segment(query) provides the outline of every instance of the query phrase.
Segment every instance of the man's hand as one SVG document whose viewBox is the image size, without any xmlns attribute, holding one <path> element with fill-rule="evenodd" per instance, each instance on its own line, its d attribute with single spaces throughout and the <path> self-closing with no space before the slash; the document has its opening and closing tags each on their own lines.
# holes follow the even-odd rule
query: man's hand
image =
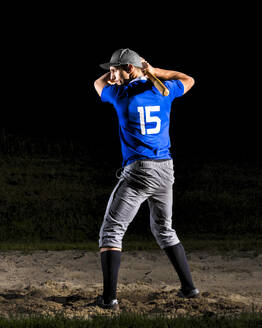
<svg viewBox="0 0 262 328">
<path fill-rule="evenodd" d="M 143 67 L 142 70 L 144 74 L 145 75 L 146 75 L 146 71 L 150 72 L 151 74 L 155 75 L 155 69 L 146 61 L 145 60 L 145 59 L 141 57 L 141 62 Z"/>
<path fill-rule="evenodd" d="M 194 84 L 194 79 L 191 77 L 183 73 L 176 71 L 163 69 L 157 68 L 152 67 L 145 59 L 141 57 L 142 67 L 143 65 L 143 72 L 145 76 L 147 71 L 156 76 L 158 78 L 164 80 L 180 80 L 182 83 L 184 87 L 184 94 L 189 90 L 191 89 Z"/>
</svg>

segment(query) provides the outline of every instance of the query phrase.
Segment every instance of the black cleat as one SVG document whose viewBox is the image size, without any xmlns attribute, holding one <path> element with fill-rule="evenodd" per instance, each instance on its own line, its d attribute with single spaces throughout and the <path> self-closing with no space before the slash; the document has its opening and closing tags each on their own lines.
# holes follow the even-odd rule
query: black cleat
<svg viewBox="0 0 262 328">
<path fill-rule="evenodd" d="M 104 309 L 110 309 L 108 310 L 118 311 L 120 310 L 118 301 L 117 299 L 113 300 L 112 300 L 107 304 L 104 303 L 104 300 L 102 296 L 100 296 L 102 295 L 98 296 L 96 303 L 96 305 Z"/>
<path fill-rule="evenodd" d="M 178 292 L 177 296 L 183 298 L 195 298 L 199 296 L 199 294 L 200 294 L 198 289 L 194 289 L 189 291 L 184 292 L 181 288 Z"/>
</svg>

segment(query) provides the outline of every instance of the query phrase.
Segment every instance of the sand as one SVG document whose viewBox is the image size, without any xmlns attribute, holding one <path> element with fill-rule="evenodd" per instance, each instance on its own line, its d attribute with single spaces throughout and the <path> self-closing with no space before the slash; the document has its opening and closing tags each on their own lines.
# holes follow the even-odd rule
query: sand
<svg viewBox="0 0 262 328">
<path fill-rule="evenodd" d="M 176 294 L 180 286 L 178 278 L 172 266 L 163 252 L 159 251 L 145 251 L 123 252 L 118 285 L 118 298 L 120 302 L 121 312 L 128 312 L 145 313 L 149 315 L 162 314 L 167 316 L 188 315 L 230 315 L 253 310 L 262 311 L 262 255 L 244 253 L 227 256 L 205 252 L 193 252 L 187 255 L 194 280 L 201 293 L 198 299 L 187 300 L 178 298 Z M 36 251 L 29 253 L 25 253 L 18 251 L 10 251 L 0 252 L 0 315 L 5 317 L 25 315 L 52 315 L 62 314 L 69 318 L 76 317 L 89 318 L 96 315 L 112 315 L 111 311 L 98 308 L 94 303 L 96 298 L 102 291 L 102 276 L 99 252 L 71 251 Z"/>
</svg>

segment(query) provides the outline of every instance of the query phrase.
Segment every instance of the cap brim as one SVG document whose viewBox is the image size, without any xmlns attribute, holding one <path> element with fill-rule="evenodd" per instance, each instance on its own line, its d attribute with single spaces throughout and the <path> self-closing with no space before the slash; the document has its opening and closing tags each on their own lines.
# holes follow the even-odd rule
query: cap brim
<svg viewBox="0 0 262 328">
<path fill-rule="evenodd" d="M 109 70 L 111 66 L 119 66 L 119 64 L 109 63 L 111 62 L 108 63 L 100 64 L 100 67 L 106 70 Z"/>
<path fill-rule="evenodd" d="M 127 64 L 111 63 L 110 62 L 108 63 L 100 64 L 100 67 L 106 70 L 109 70 L 111 66 L 115 67 L 123 65 L 127 65 Z M 143 68 L 142 62 L 141 65 L 139 62 L 139 65 L 137 65 L 131 64 L 134 65 L 135 67 L 142 68 Z"/>
</svg>

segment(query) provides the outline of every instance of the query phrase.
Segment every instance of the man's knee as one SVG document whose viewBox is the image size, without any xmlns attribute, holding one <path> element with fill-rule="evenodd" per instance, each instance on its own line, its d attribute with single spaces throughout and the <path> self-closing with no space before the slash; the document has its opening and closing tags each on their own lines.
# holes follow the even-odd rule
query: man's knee
<svg viewBox="0 0 262 328">
<path fill-rule="evenodd" d="M 116 251 L 122 251 L 122 249 L 121 248 L 109 247 L 104 247 L 100 248 L 100 253 L 107 251 L 115 250 Z"/>
<path fill-rule="evenodd" d="M 151 229 L 152 233 L 155 238 L 157 243 L 161 249 L 163 249 L 171 245 L 174 245 L 180 242 L 175 230 L 173 229 Z"/>
</svg>

